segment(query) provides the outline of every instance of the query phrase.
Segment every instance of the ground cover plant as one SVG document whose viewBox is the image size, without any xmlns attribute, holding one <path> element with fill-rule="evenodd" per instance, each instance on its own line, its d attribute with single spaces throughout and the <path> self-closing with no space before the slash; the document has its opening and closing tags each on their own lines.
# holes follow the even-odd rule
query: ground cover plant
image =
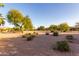
<svg viewBox="0 0 79 59">
<path fill-rule="evenodd" d="M 53 36 L 59 36 L 59 33 L 57 32 L 53 32 Z"/>
<path fill-rule="evenodd" d="M 60 41 L 56 42 L 56 49 L 63 52 L 70 51 L 70 49 L 69 45 L 67 41 Z"/>
</svg>

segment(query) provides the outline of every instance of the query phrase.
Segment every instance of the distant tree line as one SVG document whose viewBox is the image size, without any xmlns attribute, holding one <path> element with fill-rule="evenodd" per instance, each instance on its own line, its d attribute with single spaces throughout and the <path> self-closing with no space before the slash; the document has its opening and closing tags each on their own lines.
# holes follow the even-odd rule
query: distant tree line
<svg viewBox="0 0 79 59">
<path fill-rule="evenodd" d="M 17 10 L 13 9 L 7 12 L 9 13 L 6 15 L 8 17 L 4 18 L 1 13 L 0 16 L 0 26 L 3 26 L 5 24 L 5 20 L 6 20 L 10 23 L 14 25 L 14 27 L 12 28 L 8 28 L 4 29 L 0 28 L 0 31 L 2 31 L 6 30 L 10 32 L 11 31 L 22 31 L 22 32 L 26 30 L 30 31 L 33 30 L 38 30 L 47 31 L 47 30 L 52 32 L 57 31 L 65 32 L 68 31 L 79 31 L 79 23 L 75 23 L 77 24 L 73 27 L 70 26 L 66 23 L 62 23 L 58 25 L 55 25 L 53 24 L 46 28 L 43 26 L 41 26 L 36 29 L 34 29 L 32 22 L 30 17 L 26 15 L 25 17 L 19 10 Z M 0 7 L 5 7 L 5 5 L 0 3 Z"/>
<path fill-rule="evenodd" d="M 63 32 L 72 31 L 79 31 L 79 23 L 76 23 L 76 25 L 72 27 L 70 26 L 66 23 L 62 23 L 58 25 L 54 25 L 54 24 L 49 26 L 49 27 L 46 28 L 43 26 L 38 27 L 37 30 L 43 30 L 41 31 L 48 30 L 52 32 L 57 31 Z"/>
</svg>

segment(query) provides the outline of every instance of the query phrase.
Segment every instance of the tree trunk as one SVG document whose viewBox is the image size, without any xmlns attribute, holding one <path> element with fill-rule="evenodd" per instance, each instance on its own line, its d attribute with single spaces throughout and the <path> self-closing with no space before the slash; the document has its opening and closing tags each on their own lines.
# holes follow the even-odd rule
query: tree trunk
<svg viewBox="0 0 79 59">
<path fill-rule="evenodd" d="M 22 25 L 21 27 L 20 25 L 21 34 L 23 35 Z"/>
</svg>

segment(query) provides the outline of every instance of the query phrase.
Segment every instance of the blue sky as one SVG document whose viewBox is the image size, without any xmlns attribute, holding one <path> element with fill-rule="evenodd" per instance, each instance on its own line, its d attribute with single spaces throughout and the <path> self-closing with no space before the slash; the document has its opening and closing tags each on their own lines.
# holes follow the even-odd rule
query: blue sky
<svg viewBox="0 0 79 59">
<path fill-rule="evenodd" d="M 70 26 L 74 26 L 76 22 L 79 22 L 79 4 L 68 4 L 64 3 L 66 4 L 59 3 L 55 4 L 57 3 L 47 4 L 43 3 L 45 4 L 40 4 L 36 3 L 38 4 L 31 3 L 33 4 L 21 3 L 6 3 L 4 7 L 2 8 L 0 8 L 0 13 L 2 13 L 5 18 L 9 10 L 14 9 L 16 9 L 20 11 L 24 16 L 28 15 L 31 19 L 34 26 L 37 27 L 43 25 L 47 27 L 48 26 L 52 24 L 59 24 L 65 22 L 67 22 Z M 12 25 L 7 22 L 5 23 L 5 27 L 11 27 Z"/>
</svg>

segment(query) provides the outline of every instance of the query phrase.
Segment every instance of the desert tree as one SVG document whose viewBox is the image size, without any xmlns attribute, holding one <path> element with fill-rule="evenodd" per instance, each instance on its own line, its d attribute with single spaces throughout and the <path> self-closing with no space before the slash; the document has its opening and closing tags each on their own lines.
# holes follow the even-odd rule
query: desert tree
<svg viewBox="0 0 79 59">
<path fill-rule="evenodd" d="M 29 16 L 27 16 L 22 19 L 24 19 L 22 28 L 24 29 L 22 30 L 33 30 L 33 25 L 31 19 L 30 20 Z"/>
<path fill-rule="evenodd" d="M 0 18 L 0 26 L 3 26 L 5 23 L 4 18 Z"/>
<path fill-rule="evenodd" d="M 76 23 L 74 29 L 75 27 L 75 30 L 79 31 L 79 22 Z"/>
<path fill-rule="evenodd" d="M 61 32 L 65 32 L 69 30 L 70 28 L 68 24 L 66 23 L 61 23 L 58 27 L 58 28 Z"/>
<path fill-rule="evenodd" d="M 13 9 L 9 11 L 7 15 L 7 18 L 9 19 L 7 19 L 9 23 L 11 23 L 16 27 L 18 27 L 23 33 L 23 28 L 25 30 L 29 28 L 33 28 L 32 27 L 31 19 L 28 17 L 24 17 L 20 11 Z"/>
<path fill-rule="evenodd" d="M 23 17 L 23 15 L 21 14 L 22 13 L 17 10 L 13 9 L 9 11 L 7 15 L 7 18 L 9 19 L 7 19 L 9 23 L 12 23 L 15 27 L 19 27 L 20 31 L 22 27 Z"/>
<path fill-rule="evenodd" d="M 0 7 L 4 7 L 4 4 L 2 3 L 0 3 Z"/>
<path fill-rule="evenodd" d="M 5 24 L 4 17 L 3 19 L 2 14 L 0 14 L 0 26 L 3 26 Z M 1 33 L 3 29 L 0 28 Z"/>
<path fill-rule="evenodd" d="M 50 25 L 48 29 L 49 29 L 49 30 L 54 32 L 55 30 L 56 32 L 58 28 L 57 25 Z"/>
<path fill-rule="evenodd" d="M 0 27 L 2 24 L 3 26 L 5 22 L 3 17 L 1 13 L 0 14 Z M 0 7 L 4 7 L 4 4 L 0 3 Z"/>
<path fill-rule="evenodd" d="M 36 29 L 38 30 L 45 30 L 45 27 L 43 26 L 41 26 Z"/>
</svg>

